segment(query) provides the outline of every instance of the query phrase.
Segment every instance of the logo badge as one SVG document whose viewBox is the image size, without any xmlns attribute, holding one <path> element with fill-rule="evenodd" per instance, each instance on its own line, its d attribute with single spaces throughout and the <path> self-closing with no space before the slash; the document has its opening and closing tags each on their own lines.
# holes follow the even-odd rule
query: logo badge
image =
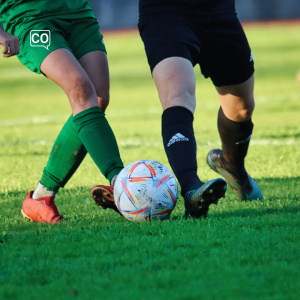
<svg viewBox="0 0 300 300">
<path fill-rule="evenodd" d="M 185 137 L 185 136 L 180 133 L 178 133 L 174 135 L 169 141 L 167 145 L 167 147 L 169 147 L 176 142 L 185 141 L 189 141 L 189 139 Z"/>
<path fill-rule="evenodd" d="M 252 134 L 250 134 L 246 139 L 239 142 L 236 142 L 237 145 L 247 143 L 249 140 L 250 142 L 250 140 L 252 136 Z"/>
<path fill-rule="evenodd" d="M 30 33 L 30 45 L 33 47 L 43 47 L 49 50 L 49 47 L 51 43 L 51 34 L 50 30 L 31 30 Z"/>
<path fill-rule="evenodd" d="M 253 61 L 253 53 L 251 51 L 250 56 L 250 62 Z"/>
</svg>

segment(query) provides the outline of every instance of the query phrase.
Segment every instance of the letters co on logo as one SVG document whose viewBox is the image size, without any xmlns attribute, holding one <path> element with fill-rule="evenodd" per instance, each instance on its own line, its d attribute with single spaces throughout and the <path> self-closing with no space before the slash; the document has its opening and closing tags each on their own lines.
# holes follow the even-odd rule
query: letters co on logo
<svg viewBox="0 0 300 300">
<path fill-rule="evenodd" d="M 43 47 L 49 50 L 49 47 L 51 43 L 51 34 L 50 30 L 31 30 L 30 33 L 30 45 L 33 47 Z"/>
</svg>

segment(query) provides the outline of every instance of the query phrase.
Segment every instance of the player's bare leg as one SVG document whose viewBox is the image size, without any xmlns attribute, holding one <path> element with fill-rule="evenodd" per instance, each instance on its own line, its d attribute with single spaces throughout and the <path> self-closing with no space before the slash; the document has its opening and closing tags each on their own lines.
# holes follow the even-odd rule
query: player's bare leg
<svg viewBox="0 0 300 300">
<path fill-rule="evenodd" d="M 65 49 L 59 49 L 54 51 L 46 57 L 41 66 L 41 70 L 49 78 L 61 86 L 68 97 L 75 117 L 71 116 L 61 132 L 55 144 L 55 149 L 50 153 L 57 156 L 59 151 L 65 154 L 70 153 L 71 157 L 64 155 L 61 161 L 54 157 L 50 164 L 51 156 L 44 172 L 52 174 L 44 180 L 44 175 L 41 180 L 44 185 L 40 183 L 34 194 L 30 193 L 23 204 L 22 211 L 25 216 L 37 221 L 52 223 L 55 218 L 60 216 L 54 202 L 55 194 L 59 187 L 63 187 L 75 171 L 80 164 L 84 157 L 87 149 L 103 174 L 111 181 L 115 176 L 122 169 L 123 165 L 120 159 L 117 145 L 113 134 L 104 116 L 104 113 L 99 109 L 98 104 L 105 109 L 108 103 L 109 87 L 109 78 L 106 57 L 104 51 L 96 51 L 91 53 L 91 57 L 95 59 L 100 57 L 100 61 L 98 65 L 98 72 L 95 76 L 95 84 L 97 88 L 97 92 L 92 82 L 84 69 L 71 52 Z M 49 218 L 44 218 L 40 220 L 35 213 L 47 197 L 51 200 L 49 203 L 49 210 L 55 213 Z M 58 168 L 57 164 L 63 164 L 64 162 L 69 164 L 62 173 Z M 87 56 L 82 64 L 89 70 Z M 27 209 L 34 206 L 37 208 L 32 211 Z M 80 139 L 80 133 L 83 129 L 83 137 Z M 69 138 L 72 143 L 63 141 Z M 90 140 L 84 137 L 90 135 Z M 97 80 L 101 81 L 97 86 Z"/>
<path fill-rule="evenodd" d="M 195 110 L 196 106 L 196 101 L 195 92 L 196 86 L 194 69 L 190 61 L 184 58 L 180 57 L 171 57 L 164 60 L 157 64 L 153 70 L 152 74 L 158 91 L 160 100 L 164 111 L 169 108 L 176 106 L 184 107 L 188 110 L 193 114 Z"/>
<path fill-rule="evenodd" d="M 49 54 L 45 59 L 41 65 L 41 71 L 50 79 L 62 87 L 69 99 L 72 109 L 73 115 L 75 115 L 98 104 L 95 90 L 87 75 L 71 52 L 66 49 L 57 49 Z M 39 222 L 47 222 L 53 224 L 62 219 L 58 211 L 54 202 L 54 199 L 59 186 L 54 188 L 53 184 L 48 182 L 44 182 L 42 177 L 42 183 L 40 183 L 34 193 L 30 191 L 23 203 L 22 210 L 23 216 Z M 74 124 L 70 118 L 64 127 L 68 124 L 67 129 Z M 58 149 L 60 152 L 64 145 L 57 145 Z M 84 158 L 85 154 L 84 152 L 82 159 Z"/>
<path fill-rule="evenodd" d="M 172 168 L 181 186 L 181 193 L 185 200 L 186 214 L 197 218 L 206 216 L 210 203 L 217 203 L 219 198 L 225 196 L 226 186 L 226 182 L 222 179 L 217 179 L 204 183 L 200 180 L 197 173 L 196 143 L 193 130 L 193 115 L 196 106 L 195 89 L 195 75 L 193 67 L 190 61 L 184 58 L 178 57 L 170 57 L 159 62 L 153 70 L 153 77 L 158 90 L 160 100 L 162 104 L 164 112 L 162 118 L 162 133 L 165 150 Z"/>
<path fill-rule="evenodd" d="M 109 72 L 106 53 L 102 51 L 94 51 L 86 54 L 77 61 L 70 52 L 64 49 L 59 49 L 56 51 L 62 51 L 63 55 L 58 53 L 57 57 L 49 58 L 49 62 L 43 62 L 41 69 L 48 68 L 45 73 L 49 78 L 58 83 L 66 93 L 70 101 L 74 115 L 84 109 L 99 105 L 102 111 L 105 110 L 109 102 Z M 113 134 L 106 121 L 105 127 L 106 133 L 100 133 L 98 142 L 99 146 L 98 148 L 91 145 L 92 152 L 96 151 L 95 155 L 100 162 L 96 165 L 108 169 L 103 172 L 108 178 L 111 185 L 123 166 L 120 161 L 114 161 L 116 154 L 119 160 L 119 155 L 115 140 L 112 141 Z M 58 65 L 62 64 L 62 70 L 67 70 L 67 74 L 59 73 L 56 67 L 51 64 L 52 59 Z M 96 139 L 91 142 L 97 144 Z M 115 142 L 115 145 L 109 145 Z M 109 171 L 109 176 L 106 175 Z M 69 84 L 73 82 L 74 85 Z M 92 153 L 87 149 L 90 154 Z"/>
<path fill-rule="evenodd" d="M 87 74 L 91 81 L 95 89 L 98 101 L 98 105 L 103 112 L 105 111 L 109 103 L 109 90 L 110 86 L 109 71 L 107 56 L 104 51 L 94 51 L 86 54 L 79 59 L 79 62 Z"/>
<path fill-rule="evenodd" d="M 106 53 L 102 51 L 94 51 L 88 53 L 78 60 L 79 62 L 90 78 L 95 89 L 97 94 L 98 104 L 102 111 L 105 111 L 109 103 L 109 71 Z M 101 185 L 97 185 L 92 188 L 91 191 L 92 196 L 98 206 L 102 206 L 104 209 L 111 208 L 119 213 L 114 201 L 113 194 L 113 188 L 117 175 L 117 174 L 110 180 L 110 186 Z"/>
<path fill-rule="evenodd" d="M 72 110 L 74 116 L 87 109 L 98 106 L 98 102 L 95 89 L 88 75 L 74 56 L 68 49 L 57 49 L 49 54 L 41 64 L 41 71 L 50 79 L 60 86 L 68 97 Z"/>
<path fill-rule="evenodd" d="M 123 165 L 121 161 L 116 141 L 113 133 L 104 115 L 104 112 L 98 107 L 98 101 L 106 108 L 102 102 L 102 98 L 108 99 L 108 82 L 109 78 L 108 73 L 106 57 L 104 53 L 92 52 L 87 54 L 82 58 L 81 62 L 85 67 L 87 71 L 82 66 L 76 59 L 71 52 L 65 49 L 59 49 L 49 54 L 43 62 L 40 69 L 52 80 L 58 84 L 65 92 L 69 99 L 72 109 L 74 117 L 73 121 L 75 124 L 82 142 L 96 164 L 109 181 L 122 169 Z M 99 62 L 97 66 L 99 74 L 95 74 L 95 79 L 90 79 L 87 73 L 91 73 L 91 64 L 99 57 L 104 63 L 103 65 Z M 101 83 L 97 85 L 96 81 L 103 81 L 103 86 Z M 96 89 L 92 81 L 92 80 L 95 81 Z M 96 87 L 99 95 L 97 98 L 97 93 Z"/>
<path fill-rule="evenodd" d="M 243 83 L 236 85 L 226 86 L 220 87 L 216 87 L 220 101 L 222 109 L 226 117 L 230 120 L 236 122 L 245 122 L 251 119 L 255 107 L 254 92 L 254 74 L 248 80 Z"/>
<path fill-rule="evenodd" d="M 252 178 L 247 174 L 244 162 L 248 149 L 253 128 L 251 117 L 254 110 L 255 104 L 253 92 L 254 88 L 254 74 L 248 80 L 241 84 L 221 87 L 216 87 L 221 104 L 218 117 L 218 127 L 222 143 L 222 150 L 218 149 L 213 149 L 208 155 L 207 161 L 211 168 L 223 176 L 227 181 L 239 198 L 243 200 L 248 200 L 261 199 L 262 195 L 258 186 Z"/>
</svg>

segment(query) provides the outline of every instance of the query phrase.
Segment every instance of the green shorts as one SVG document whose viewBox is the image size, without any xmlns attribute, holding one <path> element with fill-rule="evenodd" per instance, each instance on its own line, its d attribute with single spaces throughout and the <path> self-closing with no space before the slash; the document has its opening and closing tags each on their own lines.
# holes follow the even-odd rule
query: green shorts
<svg viewBox="0 0 300 300">
<path fill-rule="evenodd" d="M 99 26 L 97 20 L 93 18 L 84 18 L 71 20 L 69 19 L 54 19 L 38 22 L 31 26 L 28 24 L 22 28 L 22 32 L 17 36 L 20 40 L 20 52 L 18 56 L 19 61 L 32 71 L 41 74 L 40 66 L 44 59 L 53 51 L 60 48 L 65 48 L 71 51 L 76 58 L 79 59 L 84 55 L 92 51 L 100 50 L 107 52 L 103 41 L 103 37 L 99 30 Z"/>
</svg>

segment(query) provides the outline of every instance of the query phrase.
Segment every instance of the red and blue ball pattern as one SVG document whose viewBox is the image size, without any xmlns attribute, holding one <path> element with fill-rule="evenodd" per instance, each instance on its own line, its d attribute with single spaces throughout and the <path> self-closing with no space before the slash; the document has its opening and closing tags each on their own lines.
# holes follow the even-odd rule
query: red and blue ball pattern
<svg viewBox="0 0 300 300">
<path fill-rule="evenodd" d="M 120 173 L 117 178 L 114 188 L 114 197 L 116 205 L 123 216 L 132 221 L 140 221 L 144 220 L 149 221 L 153 219 L 164 219 L 169 216 L 172 211 L 175 207 L 178 195 L 178 186 L 175 177 L 167 167 L 158 162 L 151 160 L 140 160 L 127 165 Z"/>
</svg>

